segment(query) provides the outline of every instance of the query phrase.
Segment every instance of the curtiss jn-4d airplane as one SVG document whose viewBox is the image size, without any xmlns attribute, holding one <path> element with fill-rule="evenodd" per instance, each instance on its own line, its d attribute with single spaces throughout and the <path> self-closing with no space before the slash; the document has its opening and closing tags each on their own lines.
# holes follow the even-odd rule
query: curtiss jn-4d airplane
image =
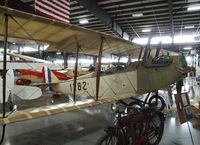
<svg viewBox="0 0 200 145">
<path fill-rule="evenodd" d="M 180 78 L 179 65 L 179 54 L 171 52 L 161 51 L 160 48 L 154 50 L 149 48 L 149 45 L 145 49 L 141 46 L 117 37 L 75 26 L 68 24 L 63 24 L 49 19 L 4 7 L 0 7 L 0 14 L 1 20 L 0 27 L 1 39 L 6 43 L 8 41 L 19 43 L 41 43 L 50 45 L 47 51 L 64 52 L 75 53 L 76 55 L 75 73 L 74 78 L 65 81 L 59 82 L 59 80 L 50 80 L 47 84 L 51 84 L 52 87 L 58 91 L 65 93 L 70 94 L 74 97 L 74 103 L 69 104 L 64 102 L 60 104 L 48 106 L 44 106 L 37 108 L 32 108 L 24 110 L 17 110 L 5 118 L 5 112 L 3 112 L 3 118 L 0 119 L 0 125 L 3 125 L 15 122 L 27 120 L 49 115 L 90 107 L 123 99 L 133 97 L 160 89 L 165 88 L 169 85 L 175 82 Z M 111 73 L 102 73 L 100 72 L 102 56 L 106 54 L 119 54 L 133 58 L 137 58 L 138 62 L 131 62 L 125 67 L 119 70 L 117 69 Z M 98 61 L 96 71 L 79 77 L 77 77 L 78 54 L 94 55 L 98 57 Z M 89 96 L 87 102 L 80 102 L 76 96 Z M 50 79 L 51 71 L 48 71 L 47 75 Z M 5 99 L 3 99 L 3 104 L 5 104 Z M 6 52 L 6 44 L 4 49 Z"/>
</svg>

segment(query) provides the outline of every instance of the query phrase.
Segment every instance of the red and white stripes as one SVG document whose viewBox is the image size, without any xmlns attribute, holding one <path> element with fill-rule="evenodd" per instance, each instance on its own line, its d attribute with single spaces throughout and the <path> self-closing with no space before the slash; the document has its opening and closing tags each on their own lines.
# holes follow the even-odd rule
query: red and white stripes
<svg viewBox="0 0 200 145">
<path fill-rule="evenodd" d="M 70 0 L 35 0 L 35 8 L 36 12 L 37 12 L 45 16 L 58 21 L 66 23 L 69 23 L 69 17 L 70 11 L 69 13 L 70 7 Z"/>
</svg>

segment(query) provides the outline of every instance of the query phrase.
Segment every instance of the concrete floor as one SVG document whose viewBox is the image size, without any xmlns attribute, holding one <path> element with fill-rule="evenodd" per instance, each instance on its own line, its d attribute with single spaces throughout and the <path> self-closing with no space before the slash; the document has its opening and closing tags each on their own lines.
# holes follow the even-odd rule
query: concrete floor
<svg viewBox="0 0 200 145">
<path fill-rule="evenodd" d="M 76 111 L 66 113 L 48 117 L 45 117 L 33 120 L 15 123 L 10 125 L 6 126 L 6 134 L 4 142 L 4 145 L 94 145 L 98 138 L 103 134 L 103 130 L 106 126 L 110 124 L 114 118 L 113 114 L 109 113 L 108 109 L 108 105 L 103 105 L 97 107 Z M 190 137 L 188 128 L 186 123 L 181 126 L 177 117 L 177 113 L 173 112 L 166 115 L 165 128 L 163 137 L 159 145 L 192 145 L 191 139 Z M 195 145 L 200 145 L 200 131 L 193 128 L 191 123 L 189 123 L 192 133 Z"/>
</svg>

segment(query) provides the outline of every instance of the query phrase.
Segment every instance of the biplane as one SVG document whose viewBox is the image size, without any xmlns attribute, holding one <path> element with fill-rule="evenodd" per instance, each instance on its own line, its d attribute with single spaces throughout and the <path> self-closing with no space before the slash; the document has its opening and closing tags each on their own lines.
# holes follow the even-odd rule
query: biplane
<svg viewBox="0 0 200 145">
<path fill-rule="evenodd" d="M 10 123 L 27 120 L 69 111 L 81 109 L 125 99 L 125 98 L 136 97 L 140 94 L 142 94 L 164 88 L 180 79 L 179 64 L 179 54 L 171 52 L 166 53 L 162 53 L 160 49 L 154 50 L 147 47 L 145 49 L 139 45 L 114 36 L 90 30 L 80 27 L 68 24 L 60 23 L 49 19 L 4 7 L 0 7 L 0 15 L 1 25 L 0 30 L 1 40 L 4 41 L 4 57 L 6 57 L 7 42 L 8 41 L 25 44 L 30 43 L 49 44 L 47 51 L 54 52 L 68 52 L 76 54 L 75 72 L 74 78 L 61 82 L 52 83 L 53 88 L 64 93 L 71 94 L 73 97 L 74 103 L 68 103 L 64 102 L 60 104 L 48 106 L 42 106 L 38 108 L 31 108 L 23 110 L 17 110 L 8 116 L 5 116 L 5 109 L 3 109 L 3 116 L 0 120 L 0 125 L 4 126 Z M 137 58 L 138 62 L 130 62 L 127 66 L 122 69 L 113 71 L 110 73 L 102 72 L 100 71 L 101 65 L 101 59 L 104 54 L 118 54 L 131 57 L 132 58 Z M 96 70 L 88 74 L 78 77 L 77 72 L 79 54 L 94 55 L 98 58 Z M 81 96 L 88 96 L 88 99 L 84 101 L 78 101 Z M 5 107 L 5 87 L 3 90 L 3 107 Z M 4 71 L 6 69 L 6 58 L 4 59 Z M 7 76 L 3 75 L 4 84 Z"/>
<path fill-rule="evenodd" d="M 7 61 L 7 68 L 10 69 L 17 70 L 18 73 L 19 71 L 19 77 L 16 81 L 18 85 L 30 85 L 31 82 L 42 82 L 44 78 L 44 68 L 47 67 L 52 70 L 52 72 L 56 75 L 59 80 L 66 80 L 71 78 L 73 77 L 65 73 L 58 71 L 63 69 L 61 66 L 61 65 L 48 61 L 41 59 L 39 59 L 32 57 L 20 54 L 13 53 L 9 52 L 6 54 L 12 58 L 12 60 Z M 2 70 L 2 62 L 0 62 L 0 70 Z"/>
<path fill-rule="evenodd" d="M 42 90 L 39 88 L 34 86 L 30 86 L 20 85 L 14 83 L 15 81 L 14 74 L 13 70 L 9 69 L 6 73 L 6 89 L 5 98 L 5 102 L 12 104 L 12 105 L 8 106 L 12 108 L 13 106 L 12 102 L 13 98 L 14 95 L 20 98 L 21 99 L 26 100 L 30 100 L 38 98 L 42 95 Z M 2 91 L 3 87 L 3 81 L 1 77 L 0 79 L 0 88 Z M 0 97 L 0 103 L 4 102 L 3 101 L 3 95 L 1 92 Z"/>
</svg>

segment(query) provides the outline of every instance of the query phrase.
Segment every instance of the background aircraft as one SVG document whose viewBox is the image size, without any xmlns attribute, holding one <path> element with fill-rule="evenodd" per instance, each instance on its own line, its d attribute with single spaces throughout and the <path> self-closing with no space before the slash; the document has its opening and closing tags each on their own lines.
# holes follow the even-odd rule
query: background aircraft
<svg viewBox="0 0 200 145">
<path fill-rule="evenodd" d="M 20 86 L 15 84 L 14 79 L 14 74 L 13 70 L 11 70 L 9 69 L 6 74 L 6 97 L 5 101 L 8 102 L 10 101 L 11 103 L 13 100 L 13 96 L 18 97 L 24 100 L 30 100 L 38 98 L 42 95 L 42 92 L 40 88 L 32 86 Z M 1 77 L 0 79 L 0 90 L 2 90 L 3 85 L 3 81 Z M 3 101 L 3 97 L 1 92 L 0 94 L 0 103 L 4 102 Z"/>
<path fill-rule="evenodd" d="M 57 70 L 62 70 L 62 67 L 58 64 L 53 63 L 49 61 L 44 61 L 46 60 L 39 59 L 32 57 L 14 53 L 8 52 L 7 51 L 8 57 L 9 55 L 12 59 L 8 62 L 7 63 L 9 69 L 12 69 L 17 71 L 18 72 L 19 72 L 16 80 L 16 84 L 19 85 L 29 85 L 32 83 L 39 82 L 43 82 L 44 74 L 44 70 L 43 72 L 44 66 L 50 68 L 55 75 L 56 75 L 59 80 L 66 80 L 72 78 L 72 76 L 66 73 L 60 72 Z M 0 61 L 0 67 L 2 71 L 2 69 L 3 63 L 1 62 Z"/>
</svg>

